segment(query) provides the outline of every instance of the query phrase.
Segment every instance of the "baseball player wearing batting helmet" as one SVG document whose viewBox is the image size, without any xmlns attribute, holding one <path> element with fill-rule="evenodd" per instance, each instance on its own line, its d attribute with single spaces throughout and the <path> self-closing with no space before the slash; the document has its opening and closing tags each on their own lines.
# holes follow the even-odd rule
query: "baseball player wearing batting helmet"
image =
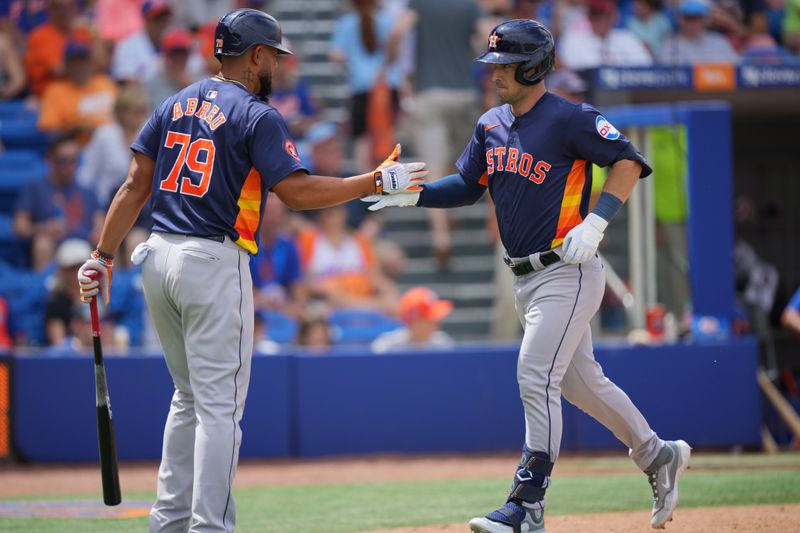
<svg viewBox="0 0 800 533">
<path fill-rule="evenodd" d="M 516 372 L 525 414 L 526 436 L 521 459 L 505 504 L 487 515 L 469 521 L 473 532 L 492 533 L 544 532 L 544 500 L 554 464 L 558 457 L 562 430 L 561 395 L 610 429 L 631 451 L 630 456 L 648 476 L 654 499 L 650 525 L 660 529 L 669 521 L 678 502 L 678 480 L 690 460 L 690 448 L 684 441 L 662 441 L 623 391 L 605 377 L 593 354 L 590 321 L 600 306 L 605 284 L 603 266 L 596 252 L 607 225 L 639 180 L 652 172 L 645 158 L 598 110 L 586 104 L 575 104 L 546 91 L 543 79 L 554 65 L 554 43 L 548 28 L 533 20 L 512 20 L 496 26 L 488 38 L 488 50 L 476 60 L 492 65 L 492 79 L 502 104 L 481 116 L 470 142 L 455 165 L 460 172 L 425 185 L 419 190 L 384 198 L 371 197 L 373 210 L 388 206 L 451 207 L 475 203 L 488 187 L 495 204 L 500 235 L 507 252 L 506 262 L 516 276 L 514 286 L 517 312 L 524 331 Z M 593 210 L 588 212 L 592 163 L 611 168 L 601 196 Z"/>
<path fill-rule="evenodd" d="M 308 175 L 281 115 L 266 103 L 278 54 L 292 53 L 282 45 L 281 29 L 276 19 L 260 11 L 244 9 L 226 14 L 216 26 L 215 53 L 222 65 L 219 74 L 185 88 L 159 105 L 131 147 L 135 154 L 127 177 L 110 206 L 97 248 L 77 274 L 85 302 L 100 294 L 108 301 L 114 253 L 145 202 L 151 197 L 154 225 L 150 238 L 136 249 L 131 260 L 141 265 L 144 294 L 160 340 L 175 389 L 165 429 L 162 460 L 158 476 L 157 499 L 150 513 L 150 532 L 230 532 L 235 528 L 235 507 L 231 492 L 241 439 L 240 426 L 250 375 L 254 321 L 254 304 L 248 257 L 257 252 L 266 196 L 270 190 L 292 209 L 321 209 L 373 193 L 392 194 L 422 181 L 426 172 L 422 163 L 399 164 L 400 146 L 373 172 L 345 179 Z"/>
</svg>

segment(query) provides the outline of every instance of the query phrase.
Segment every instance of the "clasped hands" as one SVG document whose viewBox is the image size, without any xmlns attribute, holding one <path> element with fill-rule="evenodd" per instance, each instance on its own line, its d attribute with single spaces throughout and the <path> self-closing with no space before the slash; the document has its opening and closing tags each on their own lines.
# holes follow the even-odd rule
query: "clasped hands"
<svg viewBox="0 0 800 533">
<path fill-rule="evenodd" d="M 374 211 L 390 206 L 413 206 L 417 203 L 424 179 L 429 172 L 424 162 L 400 163 L 401 145 L 397 144 L 387 159 L 373 171 L 373 177 L 375 181 L 375 194 L 362 198 L 361 201 L 373 203 L 368 209 Z"/>
</svg>

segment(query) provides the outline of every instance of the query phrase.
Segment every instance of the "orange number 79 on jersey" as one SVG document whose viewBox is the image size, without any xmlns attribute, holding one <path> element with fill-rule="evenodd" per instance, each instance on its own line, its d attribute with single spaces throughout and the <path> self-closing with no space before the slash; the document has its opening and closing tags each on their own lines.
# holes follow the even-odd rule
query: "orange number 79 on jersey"
<svg viewBox="0 0 800 533">
<path fill-rule="evenodd" d="M 180 184 L 180 193 L 197 197 L 203 197 L 207 192 L 210 184 L 215 154 L 215 147 L 211 139 L 199 138 L 192 142 L 190 135 L 169 130 L 163 147 L 173 149 L 176 145 L 180 146 L 180 151 L 167 177 L 160 184 L 160 189 L 173 192 L 177 192 L 179 188 L 179 179 L 184 163 L 191 171 L 202 175 L 199 184 L 194 184 L 190 177 L 183 177 Z M 201 152 L 205 152 L 205 160 L 200 159 Z"/>
</svg>

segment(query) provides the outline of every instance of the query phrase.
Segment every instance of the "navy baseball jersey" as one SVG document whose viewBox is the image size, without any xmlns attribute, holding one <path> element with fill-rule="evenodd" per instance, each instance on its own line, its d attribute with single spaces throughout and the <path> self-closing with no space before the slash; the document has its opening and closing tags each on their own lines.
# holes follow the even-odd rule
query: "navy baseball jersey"
<svg viewBox="0 0 800 533">
<path fill-rule="evenodd" d="M 259 235 L 267 191 L 294 171 L 305 170 L 283 119 L 277 111 L 238 84 L 213 77 L 193 84 L 161 102 L 131 147 L 156 161 L 152 191 L 153 231 L 201 236 L 228 236 L 253 255 L 258 251 Z"/>
<path fill-rule="evenodd" d="M 508 104 L 490 109 L 480 118 L 470 142 L 455 165 L 462 176 L 488 187 L 495 205 L 501 240 L 509 256 L 521 257 L 559 247 L 568 232 L 582 221 L 587 214 L 592 178 L 592 163 L 605 167 L 623 159 L 634 159 L 643 165 L 642 177 L 649 175 L 651 170 L 645 159 L 618 130 L 595 109 L 587 104 L 576 104 L 546 92 L 532 109 L 517 118 Z"/>
</svg>

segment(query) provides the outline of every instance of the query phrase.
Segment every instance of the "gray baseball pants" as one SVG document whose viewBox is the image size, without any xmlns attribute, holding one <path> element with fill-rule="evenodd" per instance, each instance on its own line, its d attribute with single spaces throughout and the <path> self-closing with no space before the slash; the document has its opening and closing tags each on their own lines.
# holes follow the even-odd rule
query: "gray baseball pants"
<svg viewBox="0 0 800 533">
<path fill-rule="evenodd" d="M 604 293 L 605 277 L 602 263 L 596 256 L 582 265 L 570 265 L 559 262 L 543 269 L 516 278 L 514 286 L 517 315 L 524 329 L 517 369 L 517 377 L 526 418 L 526 445 L 530 450 L 546 452 L 554 463 L 559 455 L 562 432 L 561 396 L 600 422 L 632 450 L 631 457 L 643 471 L 651 464 L 663 444 L 627 395 L 603 374 L 602 368 L 594 358 L 589 322 L 599 308 Z"/>
<path fill-rule="evenodd" d="M 235 506 L 232 491 L 241 439 L 240 422 L 248 389 L 252 354 L 254 311 L 248 253 L 227 238 L 222 243 L 202 238 L 155 233 L 133 253 L 142 264 L 142 282 L 145 296 L 175 388 L 164 432 L 162 459 L 158 474 L 157 499 L 150 512 L 150 531 L 162 533 L 232 532 L 235 526 Z"/>
</svg>

